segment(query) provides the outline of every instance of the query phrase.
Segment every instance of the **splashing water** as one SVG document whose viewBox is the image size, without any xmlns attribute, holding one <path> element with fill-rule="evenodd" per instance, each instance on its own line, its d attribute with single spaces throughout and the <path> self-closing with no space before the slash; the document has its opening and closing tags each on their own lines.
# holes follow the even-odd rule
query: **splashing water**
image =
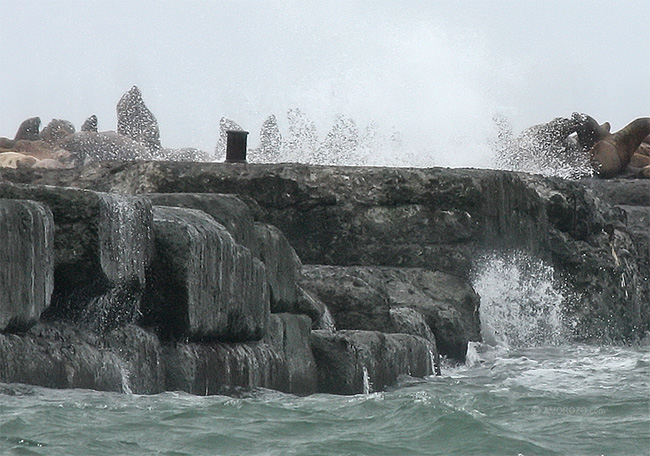
<svg viewBox="0 0 650 456">
<path fill-rule="evenodd" d="M 248 148 L 248 160 L 253 163 L 265 163 L 294 162 L 319 165 L 370 166 L 414 166 L 418 163 L 412 153 L 406 157 L 398 152 L 401 148 L 401 135 L 394 130 L 387 135 L 375 122 L 365 126 L 358 125 L 354 119 L 341 115 L 336 116 L 327 134 L 321 139 L 315 122 L 305 113 L 296 107 L 288 111 L 286 117 L 287 129 L 281 130 L 276 115 L 270 115 L 263 123 L 259 134 L 260 142 L 258 147 Z M 432 161 L 420 165 L 431 165 Z M 218 157 L 225 154 L 225 150 Z"/>
<path fill-rule="evenodd" d="M 324 307 L 324 312 L 316 323 L 317 329 L 325 330 L 331 332 L 336 332 L 335 321 L 332 315 L 327 306 Z"/>
<path fill-rule="evenodd" d="M 581 148 L 576 133 L 567 135 L 568 131 L 562 132 L 558 125 L 569 119 L 557 118 L 545 124 L 531 126 L 518 136 L 514 137 L 509 121 L 502 116 L 495 116 L 494 121 L 498 131 L 496 137 L 491 143 L 491 147 L 494 157 L 494 167 L 498 169 L 539 174 L 549 177 L 559 177 L 567 179 L 572 179 L 593 175 L 593 170 L 590 164 L 588 151 Z"/>
<path fill-rule="evenodd" d="M 363 394 L 370 394 L 372 391 L 372 384 L 368 370 L 365 365 L 364 367 L 363 365 Z"/>
<path fill-rule="evenodd" d="M 374 121 L 366 125 L 360 124 L 353 118 L 339 114 L 334 117 L 328 132 L 323 136 L 314 121 L 299 108 L 287 110 L 285 125 L 281 128 L 282 120 L 271 113 L 262 124 L 259 134 L 259 145 L 248 148 L 248 161 L 252 163 L 268 163 L 293 162 L 317 165 L 410 167 L 453 166 L 482 167 L 531 173 L 564 178 L 577 178 L 593 175 L 588 152 L 580 148 L 576 134 L 565 137 L 554 126 L 564 118 L 555 119 L 547 123 L 530 127 L 515 137 L 509 120 L 495 113 L 491 126 L 483 126 L 481 137 L 455 136 L 440 143 L 417 147 L 405 140 L 401 132 L 393 127 L 387 128 Z M 221 162 L 225 157 L 226 129 L 242 130 L 234 120 L 222 118 L 220 122 L 220 135 L 214 159 Z M 449 160 L 449 155 L 460 157 L 460 161 Z"/>
<path fill-rule="evenodd" d="M 122 381 L 122 392 L 126 394 L 133 394 L 131 386 L 130 379 L 131 374 L 126 363 L 127 362 L 116 356 L 117 360 L 117 366 L 118 366 Z"/>
<path fill-rule="evenodd" d="M 531 257 L 521 252 L 514 252 L 506 254 L 490 254 L 479 260 L 473 280 L 473 286 L 481 298 L 480 318 L 483 339 L 490 345 L 508 348 L 529 347 L 560 344 L 567 341 L 568 332 L 563 310 L 563 305 L 566 299 L 561 286 L 554 278 L 552 267 L 540 260 Z"/>
</svg>

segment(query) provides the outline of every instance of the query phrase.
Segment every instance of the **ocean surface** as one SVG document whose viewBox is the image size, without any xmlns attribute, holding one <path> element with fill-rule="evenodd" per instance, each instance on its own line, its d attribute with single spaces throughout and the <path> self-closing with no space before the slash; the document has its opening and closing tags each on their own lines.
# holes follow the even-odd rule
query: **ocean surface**
<svg viewBox="0 0 650 456">
<path fill-rule="evenodd" d="M 175 391 L 156 395 L 138 395 L 76 390 L 54 390 L 31 386 L 0 384 L 0 455 L 278 455 L 573 455 L 618 455 L 625 456 L 650 455 L 650 341 L 635 346 L 587 345 L 571 342 L 570 327 L 562 312 L 567 297 L 553 278 L 552 267 L 518 253 L 484 258 L 473 279 L 473 286 L 481 296 L 481 329 L 485 343 L 470 343 L 466 364 L 443 363 L 442 376 L 422 379 L 405 378 L 392 390 L 351 396 L 317 395 L 298 397 L 267 390 L 244 391 L 236 397 L 217 396 L 199 397 Z"/>
<path fill-rule="evenodd" d="M 391 391 L 351 396 L 318 395 L 298 397 L 265 390 L 248 392 L 239 397 L 212 396 L 202 397 L 172 392 L 148 396 L 78 390 L 56 390 L 20 385 L 0 386 L 0 455 L 451 455 L 650 455 L 650 347 L 591 346 L 574 344 L 523 349 L 472 347 L 472 364 L 446 368 L 442 376 L 423 379 L 408 379 Z"/>
</svg>

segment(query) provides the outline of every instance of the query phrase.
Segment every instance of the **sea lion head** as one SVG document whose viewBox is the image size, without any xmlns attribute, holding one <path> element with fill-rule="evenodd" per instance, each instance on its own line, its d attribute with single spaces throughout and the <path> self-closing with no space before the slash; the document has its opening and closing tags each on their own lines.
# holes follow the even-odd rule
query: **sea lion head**
<svg viewBox="0 0 650 456">
<path fill-rule="evenodd" d="M 576 123 L 576 132 L 580 146 L 585 151 L 590 150 L 596 143 L 609 135 L 611 127 L 608 121 L 601 125 L 592 117 L 585 114 L 575 112 L 572 114 L 572 118 Z"/>
<path fill-rule="evenodd" d="M 597 128 L 596 132 L 598 140 L 598 141 L 604 138 L 608 135 L 611 134 L 611 124 L 608 122 L 604 122 L 606 123 L 602 124 Z"/>
</svg>

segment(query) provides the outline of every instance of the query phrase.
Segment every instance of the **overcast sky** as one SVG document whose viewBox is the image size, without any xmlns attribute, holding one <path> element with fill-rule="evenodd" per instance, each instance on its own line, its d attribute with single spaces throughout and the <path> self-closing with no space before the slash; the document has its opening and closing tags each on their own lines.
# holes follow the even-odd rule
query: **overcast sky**
<svg viewBox="0 0 650 456">
<path fill-rule="evenodd" d="M 492 119 L 496 113 L 509 119 L 516 130 L 577 111 L 584 112 L 618 129 L 637 117 L 650 115 L 650 0 L 584 1 L 560 0 L 400 1 L 396 0 L 348 1 L 311 0 L 219 1 L 69 1 L 0 0 L 0 136 L 13 137 L 19 124 L 28 117 L 40 116 L 44 125 L 52 118 L 70 119 L 78 129 L 88 115 L 97 114 L 101 131 L 116 129 L 115 106 L 122 94 L 135 84 L 141 89 L 145 102 L 158 119 L 164 147 L 190 146 L 212 151 L 217 143 L 219 118 L 228 116 L 250 131 L 253 143 L 265 117 L 273 113 L 284 123 L 288 109 L 299 108 L 316 122 L 322 137 L 338 113 L 351 117 L 361 126 L 373 123 L 386 132 L 399 131 L 411 153 L 432 155 L 436 164 L 455 166 L 483 166 L 486 162 L 486 144 L 494 129 Z"/>
</svg>

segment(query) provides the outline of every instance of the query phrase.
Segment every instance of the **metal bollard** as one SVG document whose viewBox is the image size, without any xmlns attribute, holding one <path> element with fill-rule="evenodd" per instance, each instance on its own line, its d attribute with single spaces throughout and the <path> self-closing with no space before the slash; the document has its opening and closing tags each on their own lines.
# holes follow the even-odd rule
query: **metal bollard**
<svg viewBox="0 0 650 456">
<path fill-rule="evenodd" d="M 226 160 L 226 163 L 246 163 L 247 143 L 247 136 L 249 132 L 245 131 L 231 130 L 227 130 Z"/>
</svg>

